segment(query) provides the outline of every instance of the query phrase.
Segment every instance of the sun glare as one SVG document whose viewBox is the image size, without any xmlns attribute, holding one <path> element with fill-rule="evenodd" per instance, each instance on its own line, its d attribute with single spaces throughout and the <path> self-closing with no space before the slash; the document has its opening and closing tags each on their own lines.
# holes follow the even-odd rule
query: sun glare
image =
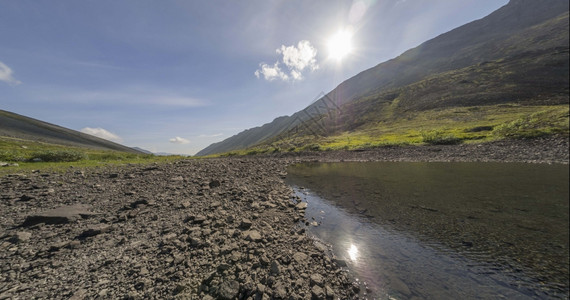
<svg viewBox="0 0 570 300">
<path fill-rule="evenodd" d="M 352 40 L 352 33 L 347 30 L 340 30 L 328 40 L 328 48 L 330 57 L 339 61 L 340 61 L 349 54 L 351 53 L 352 49 L 351 38 Z"/>
<path fill-rule="evenodd" d="M 352 243 L 349 249 L 348 248 L 348 252 L 350 259 L 355 262 L 358 256 L 358 248 L 353 244 Z"/>
</svg>

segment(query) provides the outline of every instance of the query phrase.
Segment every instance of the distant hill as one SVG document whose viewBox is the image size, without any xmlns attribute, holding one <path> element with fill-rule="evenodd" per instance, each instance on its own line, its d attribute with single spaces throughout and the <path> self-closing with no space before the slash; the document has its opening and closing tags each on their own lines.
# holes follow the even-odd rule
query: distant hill
<svg viewBox="0 0 570 300">
<path fill-rule="evenodd" d="M 310 134 L 317 128 L 306 128 L 309 120 L 323 117 L 323 112 L 337 110 L 337 117 L 327 123 L 333 127 L 329 134 L 349 130 L 357 130 L 373 122 L 379 122 L 381 117 L 398 118 L 400 112 L 432 110 L 447 107 L 489 105 L 507 103 L 514 103 L 522 105 L 554 105 L 568 102 L 568 47 L 569 43 L 568 22 L 568 12 L 569 4 L 567 0 L 511 0 L 508 4 L 483 18 L 454 29 L 405 52 L 401 55 L 362 72 L 342 83 L 332 91 L 305 109 L 290 116 L 280 117 L 270 123 L 244 131 L 225 140 L 211 145 L 196 154 L 200 156 L 243 149 L 259 144 L 279 140 L 279 135 L 294 130 Z"/>
<path fill-rule="evenodd" d="M 139 147 L 132 147 L 132 149 L 133 149 L 146 154 L 153 154 L 152 152 Z"/>
<path fill-rule="evenodd" d="M 103 139 L 80 132 L 24 116 L 3 110 L 0 110 L 0 137 L 5 137 L 16 138 L 24 140 L 41 142 L 53 144 L 80 147 L 101 150 L 111 150 L 134 153 L 143 154 L 144 152 Z"/>
</svg>

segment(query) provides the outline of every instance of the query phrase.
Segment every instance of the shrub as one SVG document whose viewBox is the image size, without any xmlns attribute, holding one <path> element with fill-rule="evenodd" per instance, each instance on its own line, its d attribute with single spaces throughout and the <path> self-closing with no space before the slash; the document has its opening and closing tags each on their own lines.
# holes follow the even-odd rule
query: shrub
<svg viewBox="0 0 570 300">
<path fill-rule="evenodd" d="M 40 159 L 41 161 L 48 162 L 73 162 L 81 160 L 86 158 L 85 154 L 77 151 L 67 150 L 46 150 L 44 151 L 40 151 L 33 153 L 30 160 L 32 161 L 36 159 Z"/>
<path fill-rule="evenodd" d="M 254 155 L 262 153 L 260 150 L 256 149 L 252 149 L 248 151 L 247 150 L 246 155 Z"/>
<path fill-rule="evenodd" d="M 548 118 L 547 112 L 539 112 L 522 117 L 510 122 L 504 123 L 495 127 L 492 133 L 496 136 L 510 138 L 520 138 L 535 137 L 547 134 L 553 130 L 554 124 L 552 124 Z"/>
<path fill-rule="evenodd" d="M 0 161 L 16 161 L 21 162 L 26 161 L 26 157 L 22 154 L 17 152 L 11 151 L 0 151 Z"/>
<path fill-rule="evenodd" d="M 301 149 L 303 150 L 308 151 L 319 151 L 321 150 L 321 146 L 318 144 L 309 144 L 305 146 Z"/>
<path fill-rule="evenodd" d="M 439 130 L 432 130 L 430 131 L 423 131 L 421 132 L 422 140 L 424 143 L 435 145 L 451 145 L 460 144 L 462 140 L 458 138 L 452 134 L 445 134 L 443 131 Z"/>
</svg>

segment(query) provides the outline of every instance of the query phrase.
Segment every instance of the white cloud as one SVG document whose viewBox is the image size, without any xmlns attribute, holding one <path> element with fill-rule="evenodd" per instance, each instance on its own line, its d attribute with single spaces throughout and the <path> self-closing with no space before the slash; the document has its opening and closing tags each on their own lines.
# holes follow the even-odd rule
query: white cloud
<svg viewBox="0 0 570 300">
<path fill-rule="evenodd" d="M 317 50 L 307 40 L 303 40 L 298 43 L 297 47 L 293 46 L 287 46 L 282 45 L 281 48 L 276 50 L 276 52 L 283 55 L 283 61 L 291 70 L 299 72 L 303 71 L 306 67 L 313 71 L 319 68 L 316 61 Z"/>
<path fill-rule="evenodd" d="M 290 79 L 294 81 L 303 79 L 303 71 L 308 70 L 313 71 L 318 69 L 319 67 L 316 60 L 317 50 L 306 39 L 298 42 L 297 46 L 294 45 L 288 46 L 283 45 L 275 51 L 282 56 L 274 65 L 269 65 L 265 63 L 260 63 L 260 69 L 256 70 L 254 74 L 258 78 L 260 78 L 262 74 L 265 80 L 272 81 L 276 79 L 280 79 L 286 81 Z M 288 72 L 282 70 L 279 66 L 281 60 L 281 62 L 288 68 Z"/>
<path fill-rule="evenodd" d="M 169 141 L 170 143 L 179 144 L 189 144 L 190 142 L 189 140 L 181 137 L 170 138 Z"/>
<path fill-rule="evenodd" d="M 3 81 L 8 83 L 9 84 L 16 85 L 21 84 L 21 82 L 15 79 L 12 75 L 13 71 L 6 65 L 2 62 L 0 60 L 0 81 Z"/>
<path fill-rule="evenodd" d="M 260 70 L 256 70 L 254 74 L 258 78 L 260 78 L 261 73 L 263 75 L 265 80 L 271 81 L 275 79 L 281 79 L 285 81 L 288 79 L 288 75 L 286 74 L 281 70 L 279 66 L 279 62 L 276 62 L 273 66 L 263 63 L 260 64 L 261 69 Z"/>
<path fill-rule="evenodd" d="M 86 127 L 80 130 L 80 131 L 87 134 L 91 135 L 111 141 L 119 143 L 122 142 L 122 138 L 117 135 L 99 127 L 95 128 Z"/>
</svg>

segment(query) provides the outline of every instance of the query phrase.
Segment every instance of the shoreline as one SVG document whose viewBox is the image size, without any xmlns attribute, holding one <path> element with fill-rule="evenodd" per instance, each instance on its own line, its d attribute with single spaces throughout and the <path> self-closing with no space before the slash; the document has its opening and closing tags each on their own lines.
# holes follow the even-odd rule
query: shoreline
<svg viewBox="0 0 570 300">
<path fill-rule="evenodd" d="M 263 155 L 259 157 L 285 158 L 301 160 L 315 160 L 325 162 L 356 161 L 386 161 L 409 162 L 507 162 L 559 164 L 569 164 L 570 160 L 569 150 L 570 142 L 569 136 L 551 136 L 541 138 L 504 140 L 482 143 L 451 145 L 426 145 L 390 146 L 378 148 L 346 151 L 335 151 L 288 153 L 280 153 Z"/>
<path fill-rule="evenodd" d="M 289 165 L 303 162 L 368 161 L 490 161 L 568 164 L 568 138 L 551 137 L 524 141 L 500 141 L 491 143 L 449 146 L 393 147 L 362 151 L 291 153 L 246 157 L 191 159 L 162 164 L 71 168 L 65 172 L 38 171 L 0 177 L 0 270 L 0 298 L 34 296 L 39 298 L 210 299 L 285 298 L 348 299 L 364 292 L 365 288 L 353 282 L 341 263 L 327 255 L 328 249 L 308 237 L 300 221 L 304 220 L 304 211 L 292 201 L 293 189 L 284 182 Z"/>
</svg>

